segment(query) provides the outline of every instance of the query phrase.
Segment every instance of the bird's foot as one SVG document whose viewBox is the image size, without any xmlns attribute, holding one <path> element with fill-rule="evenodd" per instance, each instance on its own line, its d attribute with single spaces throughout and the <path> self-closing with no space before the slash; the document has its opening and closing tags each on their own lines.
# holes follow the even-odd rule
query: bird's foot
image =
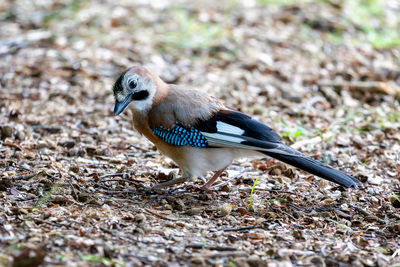
<svg viewBox="0 0 400 267">
<path fill-rule="evenodd" d="M 202 189 L 202 190 L 207 192 L 211 192 L 210 188 L 212 185 L 218 178 L 223 172 L 225 169 L 226 168 L 222 169 L 216 172 L 215 173 L 212 178 L 203 185 L 200 189 Z"/>
</svg>

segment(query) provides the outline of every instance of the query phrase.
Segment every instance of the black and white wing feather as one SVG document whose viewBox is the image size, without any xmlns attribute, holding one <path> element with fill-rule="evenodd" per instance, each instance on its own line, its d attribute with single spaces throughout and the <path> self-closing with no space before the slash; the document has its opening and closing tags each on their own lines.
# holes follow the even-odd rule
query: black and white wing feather
<svg viewBox="0 0 400 267">
<path fill-rule="evenodd" d="M 336 183 L 345 187 L 356 188 L 363 185 L 359 180 L 347 174 L 332 168 L 299 152 L 285 145 L 281 141 L 281 137 L 269 127 L 242 113 L 229 110 L 222 110 L 217 113 L 211 118 L 207 120 L 199 121 L 193 126 L 207 139 L 207 145 L 213 147 L 231 147 L 255 150 L 269 156 L 323 178 Z"/>
<path fill-rule="evenodd" d="M 162 126 L 150 128 L 156 135 L 165 142 L 175 146 L 183 146 L 187 145 L 200 148 L 222 147 L 248 149 L 262 153 L 325 179 L 336 183 L 345 187 L 355 188 L 362 185 L 360 181 L 351 176 L 306 156 L 298 151 L 287 146 L 281 142 L 281 137 L 269 127 L 240 112 L 229 110 L 221 110 L 206 120 L 199 120 L 193 125 L 184 125 L 180 122 L 176 122 L 174 127 L 171 130 Z"/>
</svg>

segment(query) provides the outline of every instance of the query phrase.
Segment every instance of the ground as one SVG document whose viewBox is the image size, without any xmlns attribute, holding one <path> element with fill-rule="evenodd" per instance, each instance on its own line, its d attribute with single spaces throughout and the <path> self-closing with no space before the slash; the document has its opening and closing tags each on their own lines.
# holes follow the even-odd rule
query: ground
<svg viewBox="0 0 400 267">
<path fill-rule="evenodd" d="M 303 1 L 213 1 L 99 1 L 52 1 L 5 0 L 0 3 L 0 262 L 6 266 L 66 265 L 71 266 L 176 266 L 180 265 L 203 266 L 389 266 L 400 266 L 400 89 L 400 22 L 398 1 L 359 0 Z M 128 111 L 117 117 L 113 116 L 112 84 L 119 73 L 132 64 L 145 64 L 167 82 L 206 91 L 219 98 L 227 105 L 251 115 L 270 126 L 283 136 L 284 142 L 311 156 L 360 179 L 365 185 L 357 190 L 346 190 L 312 175 L 269 159 L 243 159 L 230 166 L 209 193 L 198 190 L 203 181 L 196 179 L 160 192 L 148 192 L 146 188 L 180 174 L 176 164 L 159 154 L 151 143 L 135 131 Z"/>
</svg>

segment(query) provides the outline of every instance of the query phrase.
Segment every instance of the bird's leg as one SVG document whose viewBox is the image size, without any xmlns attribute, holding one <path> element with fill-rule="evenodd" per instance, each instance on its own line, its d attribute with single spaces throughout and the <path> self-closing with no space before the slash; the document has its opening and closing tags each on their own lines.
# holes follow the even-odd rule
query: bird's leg
<svg viewBox="0 0 400 267">
<path fill-rule="evenodd" d="M 176 184 L 186 182 L 191 176 L 190 174 L 184 171 L 183 170 L 182 176 L 178 178 L 170 180 L 169 180 L 165 182 L 160 183 L 152 187 L 152 189 L 160 189 Z"/>
<path fill-rule="evenodd" d="M 201 188 L 203 190 L 208 190 L 210 186 L 214 183 L 223 172 L 226 168 L 226 167 L 216 172 L 215 173 L 211 179 L 204 184 Z"/>
</svg>

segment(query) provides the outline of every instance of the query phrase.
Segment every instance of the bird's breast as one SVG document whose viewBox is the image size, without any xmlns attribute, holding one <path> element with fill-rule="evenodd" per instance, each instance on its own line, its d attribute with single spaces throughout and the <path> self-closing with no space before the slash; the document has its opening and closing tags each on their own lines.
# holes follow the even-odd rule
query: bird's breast
<svg viewBox="0 0 400 267">
<path fill-rule="evenodd" d="M 225 168 L 232 163 L 234 159 L 255 154 L 253 152 L 248 150 L 227 148 L 200 148 L 187 146 L 175 147 L 165 143 L 163 144 L 156 144 L 157 148 L 161 151 L 161 153 L 169 157 L 183 170 L 189 173 L 193 176 L 205 176 L 208 171 L 217 171 Z"/>
</svg>

